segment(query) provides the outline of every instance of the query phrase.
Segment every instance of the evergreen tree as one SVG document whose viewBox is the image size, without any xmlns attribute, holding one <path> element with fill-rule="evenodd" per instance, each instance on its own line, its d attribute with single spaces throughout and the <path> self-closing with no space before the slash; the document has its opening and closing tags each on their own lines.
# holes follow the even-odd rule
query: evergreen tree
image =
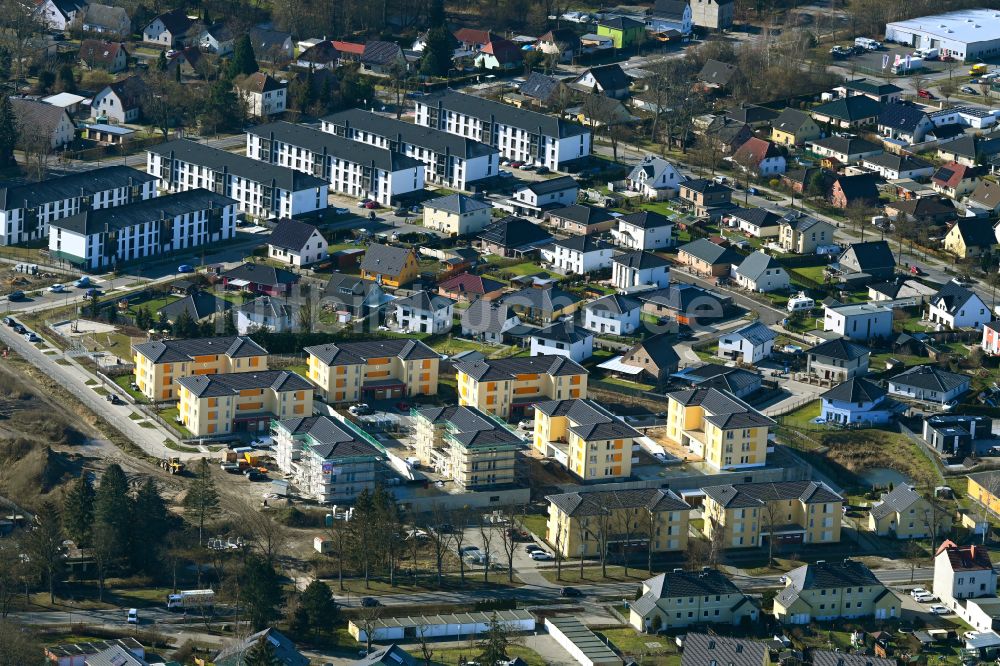
<svg viewBox="0 0 1000 666">
<path fill-rule="evenodd" d="M 478 663 L 489 664 L 506 663 L 509 659 L 507 652 L 510 645 L 507 628 L 494 613 L 491 619 L 487 632 L 477 647 L 482 651 L 477 659 Z"/>
<path fill-rule="evenodd" d="M 58 73 L 57 82 L 57 87 L 60 91 L 67 92 L 75 92 L 76 88 L 76 80 L 72 65 L 67 63 L 61 66 Z"/>
<path fill-rule="evenodd" d="M 225 314 L 223 320 L 223 334 L 229 336 L 238 334 L 238 330 L 235 319 L 234 311 L 231 307 Z"/>
<path fill-rule="evenodd" d="M 208 97 L 205 101 L 200 119 L 202 123 L 213 127 L 217 130 L 224 130 L 237 124 L 240 118 L 241 101 L 237 97 L 230 82 L 221 79 L 212 85 Z"/>
<path fill-rule="evenodd" d="M 155 66 L 156 70 L 162 72 L 166 70 L 168 62 L 164 51 L 161 51 L 158 56 Z"/>
<path fill-rule="evenodd" d="M 128 553 L 133 524 L 132 502 L 128 492 L 128 480 L 122 468 L 116 463 L 111 463 L 103 474 L 95 494 L 94 524 L 106 526 L 106 530 L 102 531 L 102 539 L 109 539 L 114 543 L 110 551 L 120 556 Z"/>
<path fill-rule="evenodd" d="M 229 63 L 227 72 L 230 80 L 257 72 L 259 69 L 252 46 L 249 35 L 245 33 L 237 39 L 234 45 L 234 51 Z"/>
<path fill-rule="evenodd" d="M 430 28 L 445 27 L 446 19 L 443 0 L 432 0 L 432 1 L 428 10 L 428 24 Z"/>
<path fill-rule="evenodd" d="M 199 537 L 199 546 L 202 542 L 204 526 L 209 516 L 219 508 L 219 497 L 211 473 L 211 469 L 207 459 L 202 457 L 195 472 L 196 477 L 189 487 L 183 503 L 185 509 L 189 516 L 198 527 Z"/>
<path fill-rule="evenodd" d="M 79 546 L 89 546 L 95 510 L 95 491 L 89 478 L 86 473 L 72 483 L 64 499 L 62 517 L 65 533 Z"/>
<path fill-rule="evenodd" d="M 177 317 L 172 327 L 172 333 L 174 337 L 183 338 L 192 338 L 198 336 L 198 328 L 197 324 L 187 311 L 182 311 Z"/>
<path fill-rule="evenodd" d="M 54 603 L 54 584 L 63 565 L 62 543 L 64 535 L 59 510 L 53 502 L 46 500 L 36 513 L 37 528 L 27 533 L 25 545 L 30 564 L 46 583 L 50 596 L 50 603 Z"/>
<path fill-rule="evenodd" d="M 169 530 L 169 514 L 154 479 L 148 476 L 136 493 L 133 513 L 137 518 L 133 526 L 132 537 L 131 562 L 134 570 L 143 572 L 149 575 L 158 574 L 159 551 L 156 545 L 160 544 Z"/>
<path fill-rule="evenodd" d="M 450 32 L 443 26 L 430 28 L 427 34 L 424 52 L 421 62 L 421 70 L 424 74 L 442 77 L 447 76 L 448 72 L 452 67 L 452 62 L 454 50 L 454 40 Z"/>
<path fill-rule="evenodd" d="M 311 632 L 333 626 L 337 617 L 338 609 L 330 587 L 324 582 L 317 579 L 312 581 L 303 592 L 299 600 L 299 609 L 303 617 L 295 618 L 301 622 L 304 618 L 306 624 L 304 628 Z"/>
<path fill-rule="evenodd" d="M 364 103 L 371 104 L 375 102 L 375 91 L 370 82 L 360 76 L 356 70 L 348 70 L 341 79 L 341 101 L 343 106 L 348 107 L 356 107 Z"/>
<path fill-rule="evenodd" d="M 272 565 L 258 555 L 253 555 L 248 558 L 244 570 L 244 578 L 243 591 L 245 595 L 250 625 L 256 631 L 264 629 L 278 616 L 278 607 L 282 601 L 282 593 L 277 574 Z"/>
<path fill-rule="evenodd" d="M 18 133 L 16 125 L 16 121 L 11 102 L 8 96 L 5 95 L 0 98 L 0 167 L 7 167 L 15 164 L 14 150 L 18 140 Z"/>
<path fill-rule="evenodd" d="M 253 647 L 251 647 L 243 657 L 243 663 L 247 666 L 282 666 L 283 662 L 279 661 L 273 646 L 266 636 L 262 636 Z"/>
</svg>

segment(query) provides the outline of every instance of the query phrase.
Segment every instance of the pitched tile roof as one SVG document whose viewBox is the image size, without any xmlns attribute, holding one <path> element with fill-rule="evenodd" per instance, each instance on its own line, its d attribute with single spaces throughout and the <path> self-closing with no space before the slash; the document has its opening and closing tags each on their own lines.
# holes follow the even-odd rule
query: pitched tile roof
<svg viewBox="0 0 1000 666">
<path fill-rule="evenodd" d="M 466 272 L 455 276 L 444 281 L 439 284 L 439 288 L 452 293 L 456 292 L 474 295 L 481 295 L 499 290 L 505 287 L 503 283 Z"/>
<path fill-rule="evenodd" d="M 552 236 L 540 226 L 522 218 L 509 216 L 489 225 L 476 235 L 483 242 L 511 249 L 516 249 L 542 245 L 552 240 Z"/>
<path fill-rule="evenodd" d="M 797 109 L 787 107 L 781 111 L 780 115 L 776 118 L 772 124 L 773 128 L 783 132 L 794 133 L 798 131 L 805 123 L 812 120 L 810 115 Z"/>
<path fill-rule="evenodd" d="M 411 307 L 419 311 L 434 312 L 445 309 L 450 306 L 454 305 L 455 301 L 449 298 L 431 293 L 427 291 L 421 290 L 403 298 L 398 299 L 392 302 L 392 305 L 396 307 Z"/>
<path fill-rule="evenodd" d="M 685 635 L 683 651 L 681 658 L 681 666 L 714 666 L 718 664 L 728 666 L 759 666 L 767 661 L 768 648 L 764 642 L 713 635 L 689 633 Z"/>
<path fill-rule="evenodd" d="M 922 121 L 929 120 L 926 112 L 912 103 L 898 102 L 885 105 L 879 115 L 878 124 L 881 127 L 889 128 L 905 132 L 913 132 Z"/>
<path fill-rule="evenodd" d="M 629 88 L 630 80 L 622 69 L 617 63 L 607 65 L 592 67 L 587 70 L 576 79 L 577 83 L 589 72 L 603 91 L 612 91 Z"/>
<path fill-rule="evenodd" d="M 882 154 L 866 158 L 864 160 L 866 164 L 872 164 L 876 166 L 899 172 L 913 171 L 932 168 L 933 165 L 921 159 L 907 155 L 899 155 L 888 153 L 882 153 Z"/>
<path fill-rule="evenodd" d="M 755 345 L 762 345 L 777 338 L 776 332 L 759 321 L 755 321 L 724 335 L 728 336 L 738 336 L 743 338 Z"/>
<path fill-rule="evenodd" d="M 286 320 L 294 317 L 295 311 L 292 306 L 277 299 L 267 296 L 262 296 L 243 303 L 238 309 L 239 312 L 244 314 L 252 321 L 262 318 L 269 318 L 273 320 Z"/>
<path fill-rule="evenodd" d="M 545 355 L 530 357 L 513 357 L 502 359 L 488 359 L 471 362 L 460 362 L 455 365 L 456 369 L 477 381 L 499 381 L 510 380 L 521 374 L 541 373 L 556 376 L 587 375 L 588 373 L 582 366 L 565 356 Z"/>
<path fill-rule="evenodd" d="M 109 66 L 114 64 L 120 53 L 124 52 L 126 57 L 128 55 L 123 43 L 93 39 L 85 39 L 80 43 L 79 59 L 92 67 L 96 65 L 100 65 Z"/>
<path fill-rule="evenodd" d="M 194 24 L 194 20 L 188 17 L 185 10 L 181 9 L 176 9 L 159 15 L 154 20 L 159 19 L 168 31 L 176 37 L 184 33 Z"/>
<path fill-rule="evenodd" d="M 708 363 L 685 371 L 684 378 L 697 388 L 704 389 L 713 389 L 729 393 L 736 394 L 755 386 L 759 387 L 762 381 L 762 376 L 758 373 L 745 368 L 729 367 L 712 363 Z"/>
<path fill-rule="evenodd" d="M 560 342 L 570 345 L 595 337 L 593 332 L 580 326 L 566 322 L 557 322 L 532 332 L 530 337 L 539 339 L 539 340 Z"/>
<path fill-rule="evenodd" d="M 883 147 L 859 137 L 847 137 L 832 135 L 828 137 L 809 142 L 811 144 L 835 152 L 848 156 L 881 151 Z"/>
<path fill-rule="evenodd" d="M 175 380 L 197 398 L 237 395 L 243 390 L 268 388 L 280 392 L 313 390 L 313 385 L 300 375 L 283 370 L 268 370 L 263 371 L 240 373 L 228 373 L 188 376 Z"/>
<path fill-rule="evenodd" d="M 278 248 L 299 252 L 318 229 L 314 225 L 291 219 L 283 219 L 278 222 L 268 239 L 268 245 Z"/>
<path fill-rule="evenodd" d="M 643 364 L 630 363 L 639 352 L 644 351 L 655 366 L 654 370 L 659 371 L 676 367 L 681 359 L 672 346 L 667 333 L 661 333 L 646 338 L 638 343 L 625 353 L 622 358 L 623 363 L 640 367 L 647 367 Z"/>
<path fill-rule="evenodd" d="M 886 390 L 879 386 L 861 377 L 852 377 L 820 395 L 823 400 L 830 401 L 834 400 L 853 403 L 876 402 L 886 395 Z"/>
<path fill-rule="evenodd" d="M 12 97 L 10 99 L 17 126 L 24 132 L 26 128 L 42 128 L 50 135 L 54 133 L 59 124 L 65 120 L 72 126 L 72 122 L 65 108 L 55 106 L 42 101 Z"/>
<path fill-rule="evenodd" d="M 237 88 L 253 93 L 262 94 L 268 92 L 285 89 L 287 85 L 280 82 L 278 80 L 263 72 L 255 72 L 236 84 Z"/>
<path fill-rule="evenodd" d="M 952 541 L 946 540 L 937 549 L 936 556 L 946 552 L 952 571 L 965 571 L 988 570 L 992 569 L 991 557 L 986 546 L 973 544 L 965 546 L 959 546 Z"/>
<path fill-rule="evenodd" d="M 277 427 L 298 439 L 305 439 L 309 440 L 308 449 L 323 459 L 358 457 L 373 457 L 385 454 L 370 443 L 360 437 L 349 422 L 344 422 L 325 416 L 311 416 L 278 421 Z"/>
<path fill-rule="evenodd" d="M 492 208 L 490 204 L 483 202 L 478 199 L 461 194 L 453 194 L 432 199 L 423 203 L 424 207 L 456 214 L 463 214 Z"/>
<path fill-rule="evenodd" d="M 731 264 L 741 263 L 744 257 L 730 248 L 718 245 L 706 239 L 701 238 L 681 246 L 678 250 L 679 253 L 683 252 L 712 265 Z"/>
<path fill-rule="evenodd" d="M 238 666 L 244 663 L 243 657 L 246 652 L 260 640 L 268 640 L 273 647 L 276 655 L 282 666 L 305 666 L 309 665 L 309 659 L 302 655 L 296 648 L 293 642 L 275 629 L 268 628 L 242 639 L 234 641 L 221 650 L 212 661 L 217 666 Z"/>
<path fill-rule="evenodd" d="M 776 227 L 782 219 L 780 215 L 764 208 L 739 208 L 729 213 L 730 218 L 747 222 L 749 225 L 760 228 Z"/>
<path fill-rule="evenodd" d="M 616 294 L 610 294 L 589 303 L 584 306 L 585 310 L 601 311 L 616 314 L 626 314 L 641 307 L 641 302 L 633 298 L 624 295 Z"/>
<path fill-rule="evenodd" d="M 735 270 L 737 274 L 755 282 L 763 276 L 767 270 L 777 270 L 784 272 L 782 265 L 774 258 L 759 249 L 748 256 L 739 264 Z"/>
<path fill-rule="evenodd" d="M 581 224 L 588 225 L 598 224 L 615 219 L 606 209 L 579 204 L 572 204 L 562 208 L 550 210 L 548 215 L 573 221 Z"/>
<path fill-rule="evenodd" d="M 857 95 L 849 97 L 842 98 L 816 106 L 811 111 L 813 115 L 821 115 L 845 121 L 853 122 L 879 116 L 882 111 L 884 105 L 864 95 Z"/>
<path fill-rule="evenodd" d="M 705 83 L 723 86 L 728 85 L 738 70 L 736 66 L 731 64 L 709 59 L 697 75 L 697 80 Z"/>
<path fill-rule="evenodd" d="M 842 502 L 844 498 L 820 481 L 789 481 L 787 482 L 770 482 L 735 484 L 708 486 L 702 489 L 708 497 L 727 509 L 740 508 L 763 507 L 767 502 L 776 501 L 798 500 L 806 504 L 816 504 Z"/>
<path fill-rule="evenodd" d="M 361 58 L 362 63 L 381 65 L 387 65 L 399 61 L 403 58 L 403 52 L 401 47 L 397 44 L 393 42 L 375 40 L 366 43 Z"/>
<path fill-rule="evenodd" d="M 641 270 L 662 267 L 670 265 L 668 261 L 657 255 L 650 252 L 642 251 L 636 251 L 634 252 L 621 254 L 613 257 L 613 262 L 628 268 L 632 268 Z"/>
<path fill-rule="evenodd" d="M 924 364 L 912 367 L 889 379 L 890 386 L 894 384 L 929 390 L 948 392 L 954 389 L 970 383 L 970 377 L 967 375 L 952 373 L 941 369 L 936 366 Z"/>
<path fill-rule="evenodd" d="M 217 297 L 207 292 L 195 291 L 195 292 L 162 307 L 158 311 L 169 321 L 176 321 L 182 312 L 186 312 L 195 322 L 214 314 L 226 312 L 233 307 L 231 302 Z"/>
<path fill-rule="evenodd" d="M 602 239 L 596 234 L 588 234 L 586 235 L 575 235 L 562 239 L 555 240 L 552 245 L 576 252 L 584 253 L 597 252 L 609 250 L 613 247 L 610 243 Z"/>
<path fill-rule="evenodd" d="M 893 513 L 905 512 L 908 509 L 915 503 L 922 499 L 922 496 L 911 486 L 904 484 L 900 484 L 887 493 L 883 495 L 878 503 L 873 506 L 870 511 L 871 515 L 877 519 L 883 518 Z"/>
<path fill-rule="evenodd" d="M 358 365 L 366 363 L 369 358 L 395 357 L 405 361 L 433 359 L 440 359 L 440 355 L 421 341 L 404 338 L 392 338 L 361 341 L 331 343 L 303 348 L 305 352 L 315 356 L 319 361 L 328 366 L 349 365 Z"/>
<path fill-rule="evenodd" d="M 610 508 L 643 508 L 655 511 L 684 511 L 692 508 L 670 489 L 641 488 L 639 489 L 595 491 L 580 491 L 546 496 L 546 500 L 571 517 L 581 517 L 598 515 Z M 536 408 L 541 406 L 536 403 Z"/>
<path fill-rule="evenodd" d="M 548 286 L 544 287 L 527 287 L 519 291 L 507 294 L 501 297 L 501 302 L 508 305 L 538 309 L 545 313 L 551 313 L 565 308 L 582 300 L 580 298 L 555 286 Z"/>
<path fill-rule="evenodd" d="M 133 345 L 133 351 L 142 355 L 154 363 L 192 362 L 195 357 L 221 354 L 231 358 L 246 358 L 256 356 L 267 356 L 268 352 L 249 337 L 241 336 L 186 339 L 168 339 L 137 344 Z"/>
<path fill-rule="evenodd" d="M 974 296 L 978 298 L 974 292 L 955 282 L 951 281 L 942 286 L 930 299 L 930 304 L 952 314 L 956 314 Z M 996 239 L 991 235 L 989 245 L 996 244 Z M 990 225 L 985 225 L 988 230 Z"/>
<path fill-rule="evenodd" d="M 407 261 L 416 255 L 412 249 L 373 243 L 368 245 L 361 266 L 361 270 L 368 273 L 389 276 L 399 276 L 406 266 Z"/>
<path fill-rule="evenodd" d="M 545 114 L 519 108 L 499 102 L 463 93 L 448 90 L 421 98 L 420 103 L 433 107 L 439 105 L 445 109 L 475 117 L 483 121 L 500 123 L 528 131 L 563 138 L 589 133 L 589 129 L 578 124 Z"/>
<path fill-rule="evenodd" d="M 673 221 L 662 214 L 652 211 L 640 211 L 627 214 L 619 218 L 620 222 L 644 229 L 648 229 L 659 228 L 672 225 Z"/>
<path fill-rule="evenodd" d="M 685 406 L 700 406 L 705 412 L 705 420 L 721 429 L 764 427 L 774 425 L 774 421 L 762 414 L 734 395 L 712 388 L 697 388 L 678 391 L 667 394 L 668 399 L 674 400 Z"/>
<path fill-rule="evenodd" d="M 555 77 L 550 76 L 537 72 L 532 72 L 528 77 L 526 81 L 519 86 L 518 92 L 522 95 L 536 99 L 544 103 L 546 103 L 552 99 L 562 84 L 560 80 Z"/>
<path fill-rule="evenodd" d="M 274 140 L 310 151 L 323 152 L 343 160 L 367 166 L 371 166 L 391 172 L 422 167 L 423 163 L 403 153 L 352 140 L 313 128 L 286 122 L 275 122 L 253 127 L 247 133 L 266 139 Z M 263 168 L 271 166 L 260 161 L 244 158 Z M 314 180 L 325 182 L 318 178 L 310 176 Z M 298 174 L 290 169 L 285 170 Z M 309 174 L 299 174 L 305 177 Z"/>
<path fill-rule="evenodd" d="M 241 279 L 253 284 L 269 286 L 276 286 L 294 284 L 299 281 L 299 276 L 289 271 L 266 264 L 260 264 L 248 262 L 220 274 L 222 278 L 228 280 L 234 280 Z"/>
<path fill-rule="evenodd" d="M 735 150 L 733 157 L 737 164 L 759 166 L 764 160 L 783 156 L 782 152 L 775 143 L 756 137 L 751 137 Z"/>
</svg>

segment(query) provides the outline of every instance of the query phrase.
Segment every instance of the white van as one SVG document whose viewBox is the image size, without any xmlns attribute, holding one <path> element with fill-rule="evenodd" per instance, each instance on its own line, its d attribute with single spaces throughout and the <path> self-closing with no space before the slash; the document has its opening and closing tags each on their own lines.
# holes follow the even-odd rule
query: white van
<svg viewBox="0 0 1000 666">
<path fill-rule="evenodd" d="M 801 311 L 812 310 L 815 306 L 815 301 L 801 292 L 799 294 L 789 299 L 787 303 L 787 310 L 792 313 Z"/>
<path fill-rule="evenodd" d="M 138 625 L 138 620 L 137 609 L 132 608 L 128 610 L 127 621 L 128 624 L 134 624 Z"/>
<path fill-rule="evenodd" d="M 924 60 L 935 60 L 939 57 L 940 53 L 939 49 L 935 48 L 929 48 L 925 49 L 921 48 L 914 51 L 913 55 L 920 58 Z"/>
<path fill-rule="evenodd" d="M 882 48 L 882 44 L 876 40 L 862 37 L 855 38 L 855 45 L 872 51 L 878 50 Z"/>
</svg>

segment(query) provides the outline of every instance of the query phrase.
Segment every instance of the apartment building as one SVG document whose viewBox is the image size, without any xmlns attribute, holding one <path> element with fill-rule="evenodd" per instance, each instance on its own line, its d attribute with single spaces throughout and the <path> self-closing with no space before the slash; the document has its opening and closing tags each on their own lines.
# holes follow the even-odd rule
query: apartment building
<svg viewBox="0 0 1000 666">
<path fill-rule="evenodd" d="M 385 206 L 391 206 L 398 197 L 424 189 L 425 169 L 423 163 L 403 153 L 349 139 L 316 129 L 285 122 L 276 122 L 253 128 L 247 132 L 247 155 L 254 160 L 290 169 L 319 178 L 334 192 L 364 199 L 369 198 Z"/>
<path fill-rule="evenodd" d="M 268 369 L 268 351 L 249 338 L 242 336 L 189 339 L 161 340 L 133 345 L 134 378 L 140 392 L 153 402 L 178 400 L 178 395 L 175 380 L 191 376 L 263 371 Z"/>
<path fill-rule="evenodd" d="M 453 406 L 412 409 L 417 458 L 420 463 L 453 480 L 463 490 L 476 490 L 506 485 L 514 483 L 517 451 L 526 447 L 526 442 L 509 426 L 500 419 L 473 407 Z"/>
<path fill-rule="evenodd" d="M 162 256 L 170 253 L 228 240 L 235 236 L 237 202 L 233 199 L 201 188 L 135 202 L 111 208 L 88 209 L 50 223 L 49 248 L 51 255 L 84 270 L 94 271 L 107 269 L 123 263 Z"/>
<path fill-rule="evenodd" d="M 9 245 L 42 239 L 48 236 L 50 223 L 79 213 L 85 210 L 95 210 L 118 206 L 151 198 L 157 196 L 156 177 L 126 166 L 112 166 L 85 171 L 34 183 L 15 184 L 0 188 L 0 244 Z"/>
<path fill-rule="evenodd" d="M 586 398 L 588 372 L 576 362 L 564 356 L 541 355 L 530 357 L 513 357 L 502 359 L 485 359 L 477 361 L 464 361 L 455 364 L 460 405 L 476 407 L 484 412 L 508 419 L 520 414 L 535 403 L 544 400 L 554 400 Z"/>
<path fill-rule="evenodd" d="M 599 491 L 580 491 L 546 496 L 549 503 L 546 540 L 562 557 L 599 556 L 601 548 L 616 549 L 627 543 L 635 547 L 642 546 L 656 553 L 685 551 L 687 547 L 690 506 L 670 489 L 642 488 L 638 489 Z"/>
<path fill-rule="evenodd" d="M 312 415 L 314 387 L 300 375 L 281 370 L 263 370 L 265 371 L 187 376 L 176 380 L 179 385 L 179 421 L 194 436 L 207 436 L 246 431 L 250 432 L 268 430 L 272 420 L 283 420 Z"/>
<path fill-rule="evenodd" d="M 363 143 L 403 154 L 419 161 L 424 165 L 426 182 L 436 183 L 456 190 L 469 190 L 471 183 L 499 174 L 499 149 L 483 142 L 431 127 L 426 127 L 369 112 L 361 109 L 349 109 L 326 117 L 321 120 L 322 131 Z"/>
<path fill-rule="evenodd" d="M 595 401 L 584 399 L 564 399 L 539 402 L 534 404 L 534 417 L 533 448 L 542 455 L 556 459 L 574 474 L 585 481 L 604 481 L 626 479 L 631 475 L 633 452 L 639 445 L 633 443 L 641 434 Z"/>
<path fill-rule="evenodd" d="M 668 394 L 667 436 L 672 440 L 689 449 L 716 470 L 762 467 L 766 462 L 768 432 L 774 422 L 734 395 L 711 388 L 697 388 Z"/>
<path fill-rule="evenodd" d="M 372 491 L 382 476 L 387 455 L 384 447 L 368 434 L 348 420 L 339 420 L 324 416 L 306 416 L 272 422 L 272 434 L 275 444 L 277 465 L 282 472 L 289 476 L 301 494 L 321 503 L 351 502 L 364 490 Z"/>
<path fill-rule="evenodd" d="M 591 131 L 583 126 L 563 119 L 476 96 L 449 90 L 415 99 L 416 124 L 476 140 L 498 149 L 502 157 L 559 170 L 566 162 L 588 156 L 591 152 Z"/>
<path fill-rule="evenodd" d="M 934 568 L 933 591 L 945 605 L 955 610 L 962 605 L 962 600 L 996 596 L 998 576 L 993 567 L 988 547 L 976 544 L 961 546 L 950 540 L 945 540 L 937 549 L 934 560 Z"/>
<path fill-rule="evenodd" d="M 307 173 L 302 173 L 286 167 L 267 163 L 185 139 L 178 139 L 154 146 L 147 150 L 147 172 L 161 178 L 161 187 L 172 193 L 201 188 L 236 199 L 240 212 L 254 218 L 263 219 L 288 218 L 327 208 L 328 182 Z"/>
<path fill-rule="evenodd" d="M 388 399 L 437 394 L 440 355 L 419 340 L 398 338 L 352 342 L 343 342 L 307 347 L 303 350 L 309 354 L 307 376 L 319 389 L 321 398 L 329 403 L 351 402 L 370 399 Z"/>
<path fill-rule="evenodd" d="M 759 615 L 759 609 L 726 575 L 716 569 L 706 568 L 700 571 L 692 572 L 677 568 L 670 572 L 662 573 L 643 582 L 641 596 L 629 604 L 629 624 L 638 631 L 655 633 L 664 630 L 672 630 L 694 625 L 710 624 L 739 625 L 743 623 L 756 621 Z"/>
<path fill-rule="evenodd" d="M 722 532 L 721 541 L 728 548 L 752 548 L 765 545 L 770 539 L 776 547 L 800 544 L 835 543 L 840 541 L 843 498 L 822 482 L 807 481 L 733 484 L 702 488 L 706 495 L 704 503 L 704 534 L 710 539 L 719 538 L 718 530 Z"/>
<path fill-rule="evenodd" d="M 900 617 L 902 608 L 900 599 L 876 578 L 870 569 L 860 562 L 848 558 L 841 561 L 820 561 L 793 569 L 786 577 L 785 587 L 774 598 L 774 614 L 776 619 L 784 624 L 808 624 L 813 621 L 826 621 L 867 617 L 883 620 Z"/>
</svg>

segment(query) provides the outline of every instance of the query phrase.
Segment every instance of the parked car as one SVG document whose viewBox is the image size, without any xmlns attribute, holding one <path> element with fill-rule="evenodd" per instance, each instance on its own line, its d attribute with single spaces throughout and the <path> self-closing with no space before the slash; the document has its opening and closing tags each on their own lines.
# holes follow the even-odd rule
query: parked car
<svg viewBox="0 0 1000 666">
<path fill-rule="evenodd" d="M 337 215 L 346 215 L 350 213 L 349 209 L 341 207 L 336 207 L 338 208 L 334 208 L 334 213 Z"/>
<path fill-rule="evenodd" d="M 84 288 L 90 286 L 90 278 L 87 276 L 83 276 L 74 282 L 74 286 L 78 288 Z"/>
<path fill-rule="evenodd" d="M 40 342 L 41 338 L 33 332 L 28 332 L 23 335 L 27 341 L 33 343 Z"/>
<path fill-rule="evenodd" d="M 553 555 L 543 550 L 541 550 L 532 552 L 530 556 L 532 560 L 541 561 L 550 561 L 554 559 Z"/>
<path fill-rule="evenodd" d="M 177 273 L 194 273 L 194 266 L 187 264 L 182 264 L 177 267 Z"/>
<path fill-rule="evenodd" d="M 462 546 L 459 551 L 460 553 L 464 554 L 468 553 L 477 552 L 480 550 L 478 546 L 472 545 L 468 545 L 466 546 Z"/>
<path fill-rule="evenodd" d="M 372 597 L 363 597 L 360 602 L 362 607 L 378 607 L 382 604 L 376 599 Z"/>
<path fill-rule="evenodd" d="M 510 168 L 519 168 L 524 165 L 523 161 L 514 160 L 509 163 Z"/>
<path fill-rule="evenodd" d="M 14 323 L 13 330 L 18 334 L 24 334 L 27 330 L 24 326 L 18 323 Z"/>
<path fill-rule="evenodd" d="M 132 624 L 139 625 L 138 613 L 136 608 L 132 608 L 128 610 L 127 617 L 127 623 Z"/>
<path fill-rule="evenodd" d="M 407 217 L 409 214 L 409 210 L 404 207 L 400 207 L 393 210 L 393 214 L 398 217 Z"/>
<path fill-rule="evenodd" d="M 544 166 L 540 166 L 536 169 L 536 173 L 540 175 L 545 175 L 551 173 L 551 171 L 548 167 Z"/>
<path fill-rule="evenodd" d="M 926 89 L 918 89 L 917 93 L 918 97 L 931 100 L 936 99 L 935 95 Z"/>
<path fill-rule="evenodd" d="M 929 593 L 914 595 L 913 599 L 919 603 L 929 603 L 933 602 L 937 600 L 933 594 Z"/>
<path fill-rule="evenodd" d="M 369 210 L 374 210 L 379 208 L 379 204 L 377 202 L 373 201 L 369 201 L 369 202 L 365 204 L 365 208 Z"/>
<path fill-rule="evenodd" d="M 970 86 L 966 85 L 961 87 L 960 90 L 963 93 L 971 95 L 976 95 L 979 93 L 975 89 Z"/>
<path fill-rule="evenodd" d="M 929 591 L 921 587 L 917 587 L 910 590 L 909 594 L 914 598 L 918 595 L 929 594 Z"/>
<path fill-rule="evenodd" d="M 369 199 L 364 199 L 359 201 L 358 200 L 357 207 L 360 208 L 366 208 L 367 204 L 371 202 L 371 200 Z"/>
<path fill-rule="evenodd" d="M 526 553 L 531 554 L 536 552 L 544 550 L 536 544 L 532 543 L 526 545 L 524 549 Z"/>
<path fill-rule="evenodd" d="M 536 170 L 537 167 L 532 164 L 528 163 L 520 166 L 518 168 L 523 171 L 532 171 Z"/>
<path fill-rule="evenodd" d="M 10 327 L 14 327 L 17 323 L 13 318 L 9 317 L 3 317 L 3 322 L 6 326 Z"/>
<path fill-rule="evenodd" d="M 9 301 L 20 301 L 25 300 L 26 297 L 24 292 L 19 290 L 15 290 L 10 293 L 8 297 Z"/>
<path fill-rule="evenodd" d="M 572 587 L 563 587 L 560 591 L 560 596 L 565 597 L 581 597 L 582 593 L 579 589 Z"/>
<path fill-rule="evenodd" d="M 62 283 L 57 283 L 49 287 L 48 291 L 52 293 L 63 293 L 67 291 L 66 287 Z"/>
<path fill-rule="evenodd" d="M 935 604 L 929 608 L 931 613 L 937 615 L 945 615 L 951 612 L 948 608 L 943 605 L 939 604 Z"/>
<path fill-rule="evenodd" d="M 85 293 L 85 297 L 89 298 L 93 298 L 102 294 L 101 290 L 94 288 L 89 288 Z"/>
</svg>

